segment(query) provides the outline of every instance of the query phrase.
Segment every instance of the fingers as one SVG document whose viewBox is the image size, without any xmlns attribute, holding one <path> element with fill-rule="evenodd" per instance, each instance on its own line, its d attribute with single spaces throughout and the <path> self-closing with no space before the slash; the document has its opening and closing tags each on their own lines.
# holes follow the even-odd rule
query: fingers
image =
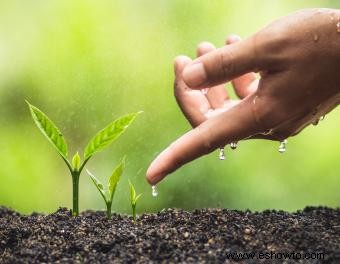
<svg viewBox="0 0 340 264">
<path fill-rule="evenodd" d="M 184 68 L 187 64 L 191 62 L 191 59 L 185 56 L 179 56 L 175 58 L 174 65 L 175 75 L 174 90 L 175 98 L 183 113 L 192 126 L 193 127 L 197 126 L 206 120 L 205 113 L 210 109 L 210 105 L 208 99 L 203 95 L 201 91 L 197 90 L 192 90 L 187 87 L 182 78 L 182 72 Z"/>
<path fill-rule="evenodd" d="M 223 107 L 225 100 L 229 98 L 226 90 L 224 86 L 224 84 L 216 86 L 209 88 L 206 95 L 212 108 L 214 109 Z M 216 49 L 214 45 L 208 42 L 203 42 L 198 45 L 197 50 L 197 57 L 199 57 L 212 51 Z"/>
<path fill-rule="evenodd" d="M 201 57 L 201 56 L 210 52 L 216 49 L 216 48 L 212 43 L 208 42 L 201 42 L 197 47 L 196 53 L 197 57 Z"/>
<path fill-rule="evenodd" d="M 227 111 L 209 119 L 196 128 L 187 133 L 173 143 L 154 160 L 147 171 L 147 179 L 150 184 L 155 184 L 162 180 L 166 175 L 174 171 L 183 165 L 201 156 L 209 153 L 220 146 L 223 146 L 231 142 L 240 140 L 254 134 L 258 134 L 257 125 L 252 114 L 252 95 L 233 107 L 228 111 Z"/>
<path fill-rule="evenodd" d="M 252 38 L 239 41 L 232 45 L 228 45 L 206 54 L 198 58 L 185 67 L 183 74 L 183 80 L 190 88 L 199 89 L 224 83 L 242 75 L 256 70 L 259 67 L 256 56 Z"/>
<path fill-rule="evenodd" d="M 256 91 L 258 84 L 258 80 L 256 80 L 256 76 L 255 73 L 247 73 L 237 78 L 232 80 L 232 84 L 237 95 L 241 99 Z M 228 45 L 235 43 L 241 40 L 242 39 L 238 36 L 236 35 L 232 35 L 227 38 L 226 43 Z"/>
</svg>

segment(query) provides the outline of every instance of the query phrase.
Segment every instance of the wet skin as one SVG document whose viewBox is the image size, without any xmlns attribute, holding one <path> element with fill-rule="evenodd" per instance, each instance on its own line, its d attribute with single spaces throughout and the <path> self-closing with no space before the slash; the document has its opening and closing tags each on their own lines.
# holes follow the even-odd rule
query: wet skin
<svg viewBox="0 0 340 264">
<path fill-rule="evenodd" d="M 333 9 L 309 9 L 299 11 L 273 22 L 247 39 L 242 40 L 236 36 L 230 36 L 224 47 L 217 49 L 210 43 L 204 42 L 197 46 L 197 58 L 193 60 L 185 56 L 180 56 L 175 59 L 175 78 L 174 91 L 176 99 L 183 113 L 193 128 L 166 148 L 151 164 L 146 175 L 148 182 L 153 185 L 157 183 L 170 173 L 187 163 L 220 147 L 239 140 L 258 138 L 280 141 L 297 134 L 304 128 L 334 109 L 340 102 L 340 11 Z M 239 100 L 231 100 L 224 87 L 225 83 L 231 81 Z M 261 78 L 257 78 L 255 73 L 259 73 Z"/>
</svg>

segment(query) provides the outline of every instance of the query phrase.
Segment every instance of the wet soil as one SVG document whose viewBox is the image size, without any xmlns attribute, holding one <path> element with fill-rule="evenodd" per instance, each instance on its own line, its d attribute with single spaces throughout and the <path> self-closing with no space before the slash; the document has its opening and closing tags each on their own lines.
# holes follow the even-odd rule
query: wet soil
<svg viewBox="0 0 340 264">
<path fill-rule="evenodd" d="M 236 263 L 340 263 L 340 208 L 334 209 L 319 207 L 308 207 L 301 211 L 290 213 L 279 211 L 266 211 L 260 212 L 240 211 L 221 209 L 204 209 L 191 212 L 172 209 L 164 210 L 156 214 L 145 214 L 140 216 L 137 223 L 133 223 L 131 217 L 114 214 L 111 220 L 106 219 L 104 212 L 87 211 L 75 218 L 71 217 L 70 211 L 65 208 L 61 208 L 53 214 L 45 215 L 35 213 L 25 216 L 5 207 L 0 207 L 0 263 Z"/>
</svg>

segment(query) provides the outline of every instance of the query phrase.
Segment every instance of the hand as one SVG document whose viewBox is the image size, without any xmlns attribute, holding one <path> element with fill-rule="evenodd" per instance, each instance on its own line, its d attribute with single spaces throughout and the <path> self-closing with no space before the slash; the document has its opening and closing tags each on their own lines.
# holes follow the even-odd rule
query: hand
<svg viewBox="0 0 340 264">
<path fill-rule="evenodd" d="M 227 92 L 224 87 L 224 84 L 217 85 L 212 87 L 200 90 L 193 90 L 188 87 L 183 80 L 183 71 L 186 65 L 187 65 L 193 61 L 185 56 L 180 56 L 175 59 L 175 76 L 174 93 L 177 101 L 183 113 L 194 128 L 206 120 L 223 112 L 226 111 L 241 101 L 239 100 L 231 100 L 229 97 Z M 233 85 L 236 93 L 241 99 L 254 92 L 257 88 L 258 82 L 254 73 L 250 73 L 234 80 L 233 81 Z M 216 49 L 210 42 L 204 42 L 197 46 L 197 58 Z M 230 36 L 225 43 L 229 44 L 234 43 L 241 39 L 237 36 Z"/>
<path fill-rule="evenodd" d="M 173 143 L 154 160 L 147 171 L 147 179 L 150 184 L 155 184 L 184 164 L 231 142 L 249 138 L 261 138 L 273 140 L 282 140 L 297 134 L 305 127 L 336 107 L 340 101 L 340 14 L 339 10 L 323 9 L 311 9 L 300 11 L 272 23 L 262 30 L 247 39 L 239 41 L 216 50 L 208 43 L 198 48 L 199 57 L 193 61 L 186 57 L 177 58 L 175 68 L 176 73 L 175 94 L 178 102 L 184 114 L 195 129 L 187 133 Z M 233 79 L 234 87 L 241 100 L 236 103 L 229 100 L 222 84 Z M 259 72 L 261 77 L 257 84 L 253 72 Z M 209 88 L 207 95 L 203 95 L 200 90 Z"/>
</svg>

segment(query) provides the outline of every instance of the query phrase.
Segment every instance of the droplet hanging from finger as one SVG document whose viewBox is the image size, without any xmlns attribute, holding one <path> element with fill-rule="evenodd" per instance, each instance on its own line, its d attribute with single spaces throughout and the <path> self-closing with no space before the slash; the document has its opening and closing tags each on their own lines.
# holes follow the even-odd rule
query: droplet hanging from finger
<svg viewBox="0 0 340 264">
<path fill-rule="evenodd" d="M 225 156 L 224 147 L 220 147 L 222 148 L 219 148 L 219 159 L 221 160 L 225 160 Z"/>
<path fill-rule="evenodd" d="M 285 153 L 286 152 L 286 148 L 287 140 L 286 139 L 281 141 L 280 140 L 279 150 L 278 148 L 279 153 Z"/>
<path fill-rule="evenodd" d="M 236 141 L 232 142 L 230 144 L 231 149 L 235 150 L 237 147 L 238 142 Z"/>
<path fill-rule="evenodd" d="M 153 185 L 152 188 L 152 196 L 155 197 L 158 195 L 158 191 L 156 185 Z"/>
</svg>

